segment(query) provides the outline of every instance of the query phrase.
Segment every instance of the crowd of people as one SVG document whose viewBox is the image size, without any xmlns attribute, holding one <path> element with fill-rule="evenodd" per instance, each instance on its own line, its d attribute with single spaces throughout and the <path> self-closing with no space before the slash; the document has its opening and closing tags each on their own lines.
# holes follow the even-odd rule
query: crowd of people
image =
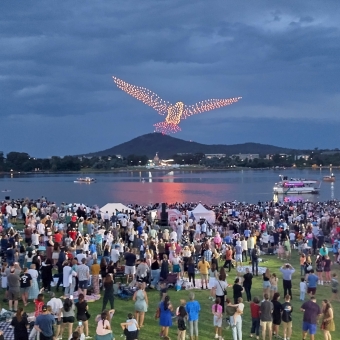
<svg viewBox="0 0 340 340">
<path fill-rule="evenodd" d="M 114 336 L 110 321 L 115 312 L 113 299 L 126 287 L 131 287 L 134 310 L 121 325 L 126 340 L 138 340 L 140 331 L 145 325 L 145 314 L 149 309 L 148 294 L 157 288 L 160 292 L 160 302 L 154 314 L 160 325 L 160 337 L 167 339 L 175 317 L 177 321 L 178 340 L 185 340 L 187 328 L 191 340 L 198 340 L 198 320 L 203 312 L 192 288 L 209 291 L 209 298 L 213 304 L 210 311 L 216 339 L 221 340 L 226 316 L 234 340 L 242 340 L 242 325 L 245 302 L 249 303 L 251 319 L 250 336 L 259 339 L 261 328 L 263 340 L 280 334 L 285 340 L 290 339 L 292 332 L 292 276 L 298 274 L 302 277 L 299 288 L 303 321 L 303 340 L 308 332 L 313 340 L 319 318 L 325 340 L 330 340 L 334 326 L 332 302 L 339 301 L 337 276 L 331 267 L 340 261 L 340 243 L 339 203 L 335 201 L 314 203 L 308 202 L 259 202 L 255 204 L 228 202 L 205 207 L 215 212 L 216 222 L 210 223 L 204 219 L 196 220 L 190 212 L 197 205 L 193 203 L 177 203 L 167 205 L 181 212 L 181 216 L 171 221 L 170 226 L 161 227 L 158 220 L 152 220 L 149 212 L 161 206 L 157 205 L 144 206 L 130 205 L 128 210 L 114 212 L 111 216 L 97 207 L 63 204 L 59 206 L 43 198 L 38 200 L 19 200 L 1 203 L 1 284 L 8 302 L 8 310 L 14 313 L 12 323 L 15 339 L 34 339 L 38 335 L 41 340 L 66 339 L 81 340 L 95 336 L 99 340 L 112 340 Z M 89 295 L 102 299 L 102 313 L 96 317 L 96 334 L 90 334 L 88 321 L 90 316 L 86 300 Z M 187 302 L 183 300 L 178 308 L 174 307 L 167 292 L 172 284 L 177 290 L 186 287 L 190 292 Z M 286 261 L 275 274 L 267 268 L 259 267 L 260 259 L 265 253 Z M 316 302 L 318 286 L 330 285 L 331 299 L 322 301 L 321 308 Z M 253 279 L 261 275 L 263 291 L 262 296 L 252 297 Z M 31 300 L 35 306 L 34 316 L 28 316 L 24 309 Z M 237 276 L 232 285 L 227 285 L 227 277 L 233 267 Z M 289 263 L 292 257 L 299 258 L 300 268 L 295 268 Z M 284 303 L 280 302 L 279 282 L 282 278 Z M 15 228 L 19 221 L 24 223 L 23 231 Z M 118 283 L 122 276 L 127 280 L 122 284 Z M 334 258 L 329 255 L 330 247 Z M 305 302 L 307 293 L 310 300 Z M 49 301 L 44 301 L 47 294 Z"/>
</svg>

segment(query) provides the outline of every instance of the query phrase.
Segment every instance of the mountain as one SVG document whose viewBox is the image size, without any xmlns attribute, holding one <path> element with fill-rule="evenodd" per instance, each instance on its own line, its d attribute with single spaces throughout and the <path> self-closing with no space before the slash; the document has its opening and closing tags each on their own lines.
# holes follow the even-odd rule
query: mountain
<svg viewBox="0 0 340 340">
<path fill-rule="evenodd" d="M 299 151 L 286 148 L 263 144 L 255 143 L 248 143 L 228 145 L 223 145 L 219 144 L 213 145 L 208 145 L 195 142 L 187 141 L 167 135 L 164 135 L 160 133 L 150 133 L 138 137 L 126 142 L 105 150 L 87 154 L 85 156 L 104 156 L 121 155 L 125 157 L 132 154 L 139 155 L 145 155 L 152 159 L 158 151 L 159 156 L 164 159 L 169 158 L 178 153 L 200 153 L 209 154 L 222 153 L 229 156 L 233 154 L 246 153 L 260 154 L 263 155 L 268 154 L 285 153 L 289 154 L 293 151 L 297 152 Z"/>
</svg>

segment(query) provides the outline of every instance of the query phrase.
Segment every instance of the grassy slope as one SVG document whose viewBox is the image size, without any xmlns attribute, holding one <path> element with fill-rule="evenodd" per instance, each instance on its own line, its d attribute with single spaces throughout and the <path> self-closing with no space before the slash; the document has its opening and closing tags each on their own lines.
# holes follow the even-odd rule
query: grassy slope
<svg viewBox="0 0 340 340">
<path fill-rule="evenodd" d="M 201 312 L 199 324 L 199 339 L 214 339 L 214 330 L 212 324 L 211 303 L 208 299 L 209 293 L 208 291 L 195 290 L 197 299 L 201 305 Z M 293 278 L 293 299 L 292 303 L 294 308 L 293 317 L 293 331 L 292 340 L 301 339 L 302 314 L 300 311 L 301 302 L 299 300 L 299 285 L 300 279 L 298 257 L 297 251 L 294 251 L 291 263 L 297 270 Z M 145 326 L 140 333 L 140 340 L 146 340 L 158 338 L 159 331 L 158 322 L 153 318 L 159 301 L 159 291 L 148 292 L 149 302 L 149 310 L 146 314 L 145 321 Z M 134 305 L 132 300 L 126 302 L 115 298 L 115 304 L 116 314 L 112 321 L 112 328 L 117 340 L 122 333 L 119 323 L 124 321 L 127 314 L 134 311 Z M 281 276 L 278 269 L 282 265 L 282 261 L 278 260 L 276 256 L 265 256 L 264 259 L 269 261 L 264 264 L 279 276 L 279 291 L 282 295 L 283 293 Z M 92 316 L 90 320 L 90 335 L 94 337 L 95 329 L 94 316 L 101 312 L 102 299 L 96 302 L 89 303 L 89 311 Z M 250 322 L 250 313 L 249 304 L 245 301 L 245 308 L 243 326 L 243 337 L 249 338 Z M 189 291 L 182 291 L 176 292 L 172 289 L 168 292 L 174 306 L 177 307 L 180 299 L 187 299 Z M 333 302 L 334 313 L 335 315 L 336 331 L 332 333 L 333 339 L 340 339 L 340 324 L 337 325 L 338 316 L 340 312 L 340 302 Z M 319 286 L 317 290 L 317 301 L 321 306 L 321 300 L 331 297 L 331 291 L 329 286 Z M 262 296 L 262 283 L 261 276 L 253 280 L 252 296 Z M 177 329 L 175 321 L 169 333 L 171 339 L 177 339 Z M 237 273 L 233 269 L 228 278 L 228 283 L 232 283 Z M 223 330 L 223 337 L 226 339 L 232 339 L 231 331 Z M 319 329 L 315 337 L 316 340 L 323 339 L 323 333 Z M 340 276 L 339 265 L 333 265 L 332 269 Z M 27 307 L 27 312 L 32 312 L 35 306 L 31 303 Z M 232 297 L 232 292 L 229 287 L 227 296 Z M 7 307 L 7 304 L 2 304 L 1 307 Z M 46 295 L 44 300 L 48 301 L 48 296 Z M 1 292 L 1 302 L 3 297 L 3 292 Z M 66 331 L 63 338 L 66 338 Z M 279 299 L 282 303 L 283 298 Z"/>
</svg>

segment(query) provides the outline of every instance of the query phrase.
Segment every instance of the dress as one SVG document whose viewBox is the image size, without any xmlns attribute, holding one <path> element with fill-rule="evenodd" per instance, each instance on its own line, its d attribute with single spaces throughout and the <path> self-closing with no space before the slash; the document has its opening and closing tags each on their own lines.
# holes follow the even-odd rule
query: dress
<svg viewBox="0 0 340 340">
<path fill-rule="evenodd" d="M 333 319 L 325 322 L 323 320 L 322 325 L 322 329 L 329 331 L 335 331 L 335 327 L 334 318 Z M 323 319 L 328 318 L 329 318 L 329 312 L 326 312 L 325 314 L 324 312 Z"/>
<path fill-rule="evenodd" d="M 137 312 L 147 312 L 147 306 L 143 290 L 138 290 L 136 293 L 135 310 Z"/>
<path fill-rule="evenodd" d="M 170 310 L 169 309 L 165 310 L 164 307 L 164 302 L 162 301 L 159 305 L 160 310 L 160 314 L 159 325 L 162 327 L 171 327 L 172 325 L 172 315 Z"/>
<path fill-rule="evenodd" d="M 34 269 L 29 269 L 28 272 L 31 276 L 32 278 L 32 282 L 31 286 L 29 290 L 29 295 L 28 299 L 32 299 L 32 300 L 36 299 L 39 293 L 39 288 L 37 279 L 38 277 L 38 272 Z"/>
</svg>

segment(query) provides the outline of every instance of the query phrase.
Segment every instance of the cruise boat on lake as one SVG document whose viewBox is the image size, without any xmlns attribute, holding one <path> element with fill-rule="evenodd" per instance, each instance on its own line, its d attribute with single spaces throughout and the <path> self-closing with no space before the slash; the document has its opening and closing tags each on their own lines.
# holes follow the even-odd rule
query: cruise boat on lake
<svg viewBox="0 0 340 340">
<path fill-rule="evenodd" d="M 292 178 L 288 179 L 287 176 L 284 176 L 280 175 L 281 181 L 277 183 L 274 184 L 273 190 L 274 194 L 294 194 L 292 193 L 299 194 L 314 194 L 319 193 L 321 182 L 319 186 L 317 185 L 318 181 L 316 180 L 311 180 L 296 178 Z"/>
<path fill-rule="evenodd" d="M 74 180 L 74 183 L 91 183 L 95 182 L 95 179 L 94 178 L 86 177 L 84 178 L 76 178 L 78 179 Z"/>
</svg>

